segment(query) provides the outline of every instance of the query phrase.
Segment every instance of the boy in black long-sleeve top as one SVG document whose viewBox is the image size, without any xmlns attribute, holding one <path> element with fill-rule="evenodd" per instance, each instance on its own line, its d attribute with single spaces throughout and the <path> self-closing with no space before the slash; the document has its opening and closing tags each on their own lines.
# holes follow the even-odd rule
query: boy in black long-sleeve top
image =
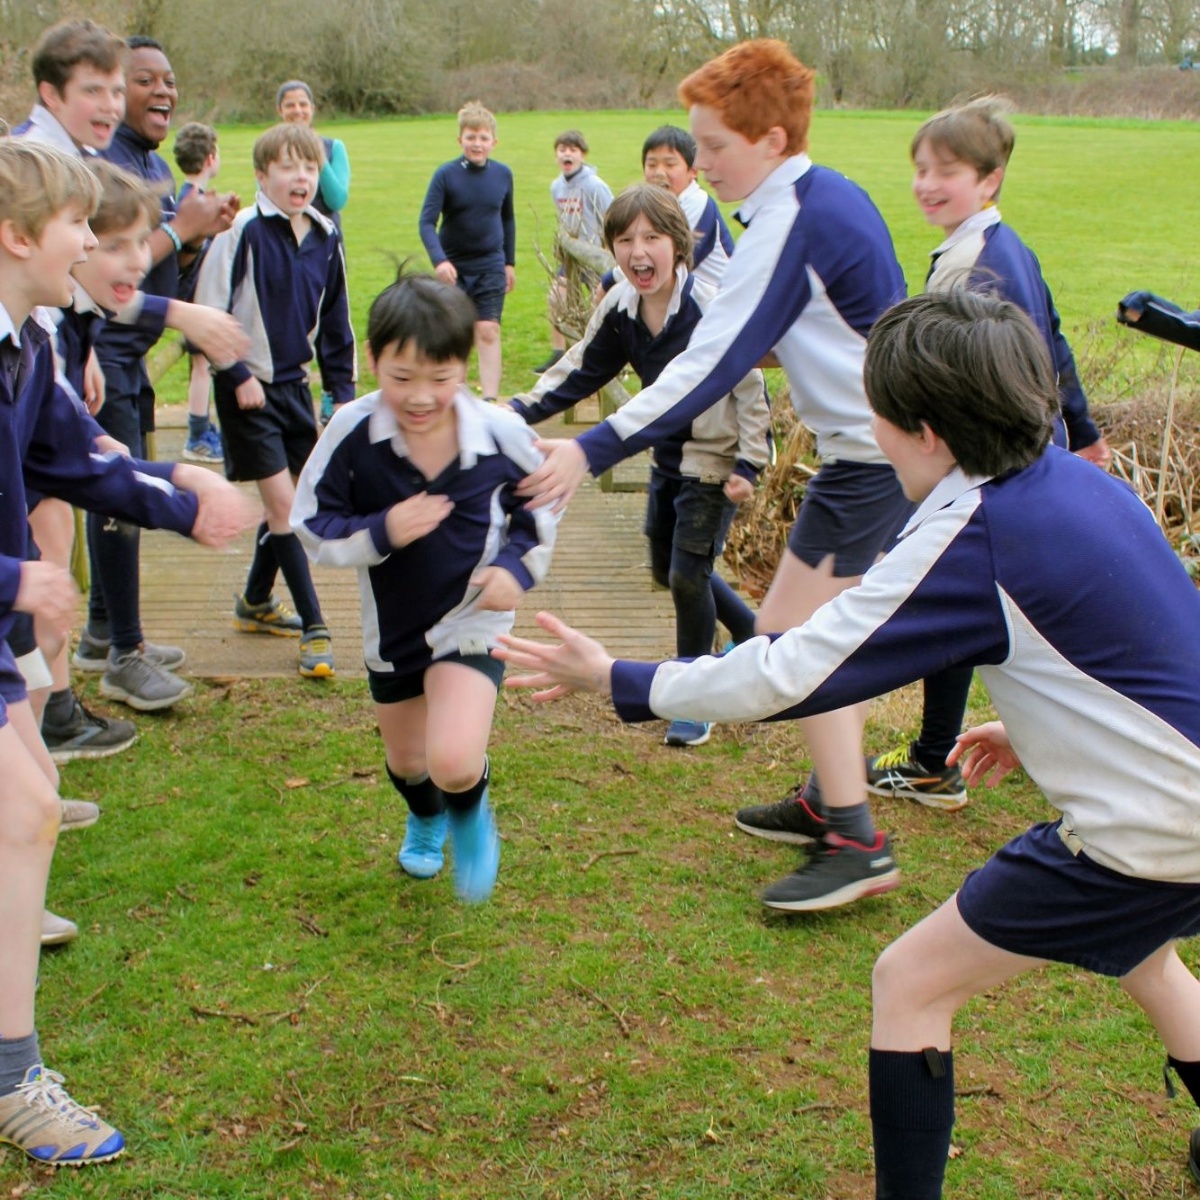
<svg viewBox="0 0 1200 1200">
<path fill-rule="evenodd" d="M 506 166 L 489 158 L 496 144 L 496 123 L 493 114 L 477 102 L 469 102 L 458 112 L 459 141 L 463 154 L 438 168 L 429 185 L 420 218 L 419 232 L 438 278 L 465 291 L 476 307 L 477 319 L 474 328 L 481 391 L 485 399 L 494 400 L 499 393 L 501 370 L 500 324 L 505 295 L 515 287 L 515 230 L 512 171 Z"/>
</svg>

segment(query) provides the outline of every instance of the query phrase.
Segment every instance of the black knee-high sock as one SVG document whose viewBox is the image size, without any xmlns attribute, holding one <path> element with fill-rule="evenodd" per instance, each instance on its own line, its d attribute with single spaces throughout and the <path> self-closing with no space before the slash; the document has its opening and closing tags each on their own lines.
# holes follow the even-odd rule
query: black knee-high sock
<svg viewBox="0 0 1200 1200">
<path fill-rule="evenodd" d="M 122 654 L 137 647 L 144 640 L 140 619 L 140 527 L 130 523 L 89 512 L 86 521 L 89 556 L 92 574 L 92 586 L 89 604 L 88 632 L 97 637 L 110 637 L 114 654 Z"/>
<path fill-rule="evenodd" d="M 953 1052 L 941 1052 L 931 1047 L 915 1053 L 870 1049 L 870 1111 L 874 1135 L 876 1182 L 876 1200 L 940 1200 L 954 1119 Z"/>
<path fill-rule="evenodd" d="M 296 534 L 273 534 L 269 536 L 279 566 L 291 594 L 292 600 L 306 630 L 325 625 L 311 576 L 308 560 Z"/>
<path fill-rule="evenodd" d="M 485 758 L 484 770 L 479 780 L 471 787 L 464 791 L 458 792 L 443 791 L 447 806 L 452 813 L 465 813 L 476 807 L 488 785 L 490 772 L 490 762 Z"/>
<path fill-rule="evenodd" d="M 254 555 L 246 579 L 244 597 L 247 604 L 258 605 L 266 603 L 272 593 L 279 567 L 274 546 L 267 524 L 263 521 L 256 531 Z"/>
<path fill-rule="evenodd" d="M 440 815 L 445 809 L 445 803 L 442 792 L 432 781 L 427 773 L 421 778 L 414 780 L 405 779 L 395 774 L 385 762 L 385 769 L 395 789 L 405 800 L 411 812 L 417 817 L 428 818 Z"/>
<path fill-rule="evenodd" d="M 1192 1097 L 1195 1103 L 1200 1107 L 1200 1062 L 1187 1062 L 1178 1060 L 1169 1055 L 1164 1070 L 1164 1080 L 1167 1090 L 1168 1096 L 1174 1097 L 1174 1090 L 1169 1075 L 1169 1070 L 1173 1069 Z"/>
<path fill-rule="evenodd" d="M 916 759 L 927 769 L 940 771 L 945 769 L 945 760 L 962 729 L 973 673 L 973 667 L 955 666 L 926 679 L 924 685 L 922 726 L 916 745 Z"/>
</svg>

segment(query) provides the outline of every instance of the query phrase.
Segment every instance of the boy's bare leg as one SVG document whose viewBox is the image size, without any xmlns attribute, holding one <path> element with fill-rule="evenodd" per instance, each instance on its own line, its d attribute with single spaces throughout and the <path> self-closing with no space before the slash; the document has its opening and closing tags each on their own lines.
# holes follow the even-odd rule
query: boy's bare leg
<svg viewBox="0 0 1200 1200">
<path fill-rule="evenodd" d="M 501 378 L 501 328 L 498 321 L 477 321 L 474 325 L 474 331 L 478 362 L 479 377 L 482 396 L 491 399 L 498 398 Z"/>
<path fill-rule="evenodd" d="M 443 791 L 452 793 L 465 792 L 478 782 L 483 774 L 497 694 L 496 686 L 482 673 L 462 663 L 434 663 L 426 672 L 425 684 L 428 713 L 426 733 L 427 764 L 431 777 Z"/>
<path fill-rule="evenodd" d="M 70 570 L 75 527 L 73 509 L 64 501 L 53 498 L 44 498 L 29 514 L 29 524 L 43 560 Z M 51 630 L 35 619 L 35 630 L 37 641 L 50 669 L 52 682 L 50 690 L 42 689 L 30 693 L 30 699 L 38 725 L 51 692 L 60 692 L 70 688 L 69 643 L 57 630 Z"/>
<path fill-rule="evenodd" d="M 375 705 L 376 717 L 384 746 L 387 766 L 394 775 L 404 779 L 415 779 L 427 773 L 425 744 L 426 716 L 426 697 L 419 696 L 412 699 L 396 703 Z"/>
<path fill-rule="evenodd" d="M 208 418 L 211 386 L 211 378 L 208 361 L 203 354 L 191 355 L 191 362 L 188 393 L 188 416 Z"/>
<path fill-rule="evenodd" d="M 1171 1057 L 1185 1063 L 1200 1063 L 1200 983 L 1180 959 L 1173 943 L 1169 943 L 1145 960 L 1120 980 L 1122 987 L 1148 1015 Z"/>
<path fill-rule="evenodd" d="M 798 726 L 807 742 L 814 769 L 819 778 L 822 804 L 827 808 L 847 807 L 864 803 L 866 795 L 866 779 L 861 744 L 868 705 L 860 704 L 801 720 Z M 817 568 L 810 567 L 789 550 L 785 550 L 767 594 L 760 607 L 755 620 L 756 633 L 778 633 L 803 624 L 822 604 L 861 582 L 861 576 L 837 577 L 833 576 L 833 555 L 828 556 Z"/>
<path fill-rule="evenodd" d="M 55 787 L 56 771 L 43 745 L 28 701 L 8 706 L 8 723 L 0 728 L 0 759 L 6 766 L 0 774 L 0 931 L 0 1037 L 9 1040 L 27 1036 L 34 1031 L 34 998 L 46 886 L 62 812 Z"/>
</svg>

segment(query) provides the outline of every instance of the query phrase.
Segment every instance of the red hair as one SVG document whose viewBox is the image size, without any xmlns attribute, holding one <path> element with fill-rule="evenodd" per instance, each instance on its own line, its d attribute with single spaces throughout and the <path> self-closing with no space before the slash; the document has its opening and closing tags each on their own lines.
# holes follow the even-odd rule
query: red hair
<svg viewBox="0 0 1200 1200">
<path fill-rule="evenodd" d="M 796 154 L 806 150 L 813 102 L 815 72 L 801 63 L 782 41 L 771 39 L 759 39 L 738 44 L 686 77 L 679 86 L 678 94 L 685 108 L 701 105 L 715 109 L 726 126 L 754 143 L 778 125 L 787 135 L 786 153 Z"/>
</svg>

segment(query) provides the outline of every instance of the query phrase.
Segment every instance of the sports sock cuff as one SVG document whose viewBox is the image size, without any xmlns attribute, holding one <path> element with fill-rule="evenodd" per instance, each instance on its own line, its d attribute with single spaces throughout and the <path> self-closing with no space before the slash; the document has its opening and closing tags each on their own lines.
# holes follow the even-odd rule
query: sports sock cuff
<svg viewBox="0 0 1200 1200">
<path fill-rule="evenodd" d="M 921 1130 L 940 1130 L 952 1127 L 954 1120 L 953 1054 L 931 1048 L 910 1052 L 879 1050 L 871 1047 L 869 1062 L 870 1115 L 874 1124 L 894 1129 Z"/>
<path fill-rule="evenodd" d="M 41 1062 L 37 1031 L 23 1037 L 9 1038 L 0 1037 L 0 1096 L 8 1095 L 16 1091 L 17 1086 L 22 1083 L 29 1068 Z"/>
<path fill-rule="evenodd" d="M 189 440 L 196 440 L 204 436 L 208 431 L 210 427 L 210 420 L 207 414 L 197 416 L 189 413 L 188 420 Z"/>
<path fill-rule="evenodd" d="M 1190 1062 L 1178 1060 L 1169 1055 L 1164 1070 L 1164 1080 L 1169 1098 L 1175 1094 L 1169 1076 L 1169 1069 L 1173 1069 L 1196 1103 L 1200 1106 L 1200 1062 Z"/>
<path fill-rule="evenodd" d="M 489 760 L 485 758 L 484 769 L 480 778 L 472 787 L 460 792 L 443 792 L 447 807 L 455 812 L 466 812 L 476 807 L 487 788 L 489 782 L 490 766 Z"/>
<path fill-rule="evenodd" d="M 822 815 L 827 825 L 827 830 L 863 846 L 873 846 L 877 834 L 871 816 L 869 805 L 865 801 L 860 804 L 843 807 L 826 806 Z"/>
<path fill-rule="evenodd" d="M 422 818 L 436 816 L 445 810 L 445 803 L 442 792 L 432 781 L 427 772 L 416 780 L 405 779 L 395 774 L 385 762 L 385 768 L 395 790 L 404 798 L 409 809 L 414 815 Z"/>
</svg>

